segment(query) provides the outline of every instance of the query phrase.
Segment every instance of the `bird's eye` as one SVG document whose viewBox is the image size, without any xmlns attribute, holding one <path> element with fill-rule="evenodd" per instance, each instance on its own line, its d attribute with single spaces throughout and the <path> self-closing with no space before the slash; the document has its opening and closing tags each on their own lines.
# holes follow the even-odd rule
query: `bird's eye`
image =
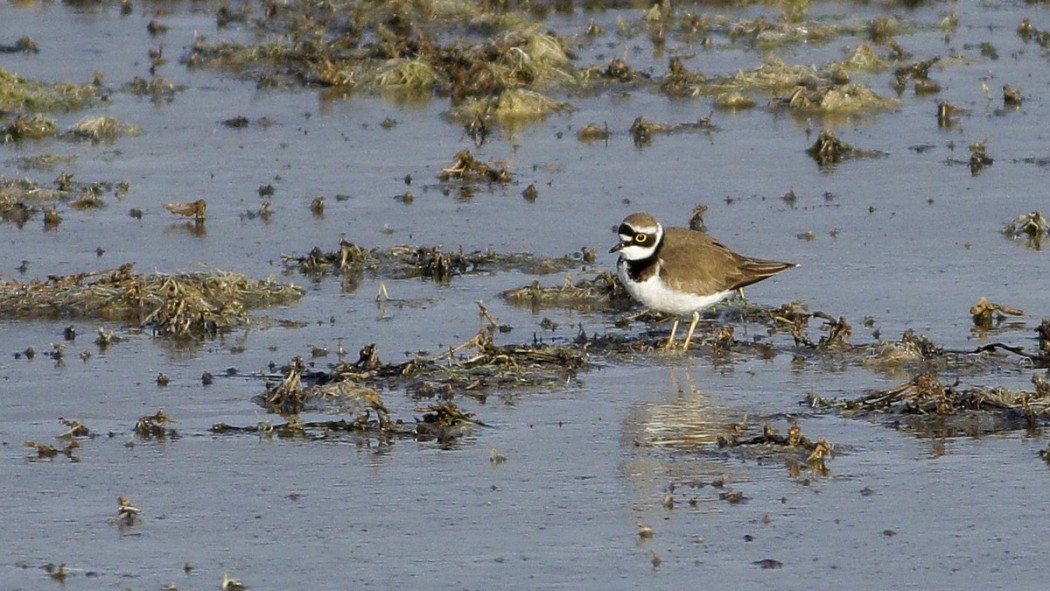
<svg viewBox="0 0 1050 591">
<path fill-rule="evenodd" d="M 643 244 L 648 240 L 648 236 L 647 235 L 642 233 L 639 233 L 635 235 L 635 242 L 639 244 Z"/>
</svg>

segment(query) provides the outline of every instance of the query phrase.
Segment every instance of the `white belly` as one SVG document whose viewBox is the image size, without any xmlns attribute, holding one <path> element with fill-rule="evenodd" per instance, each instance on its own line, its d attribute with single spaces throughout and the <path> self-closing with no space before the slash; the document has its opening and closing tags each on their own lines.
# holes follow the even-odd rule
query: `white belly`
<svg viewBox="0 0 1050 591">
<path fill-rule="evenodd" d="M 666 287 L 659 277 L 658 273 L 652 275 L 647 281 L 637 282 L 630 280 L 627 271 L 627 265 L 621 261 L 617 265 L 618 277 L 628 293 L 637 301 L 649 308 L 661 312 L 679 315 L 684 315 L 710 307 L 732 293 L 731 291 L 724 291 L 703 295 L 675 291 Z"/>
</svg>

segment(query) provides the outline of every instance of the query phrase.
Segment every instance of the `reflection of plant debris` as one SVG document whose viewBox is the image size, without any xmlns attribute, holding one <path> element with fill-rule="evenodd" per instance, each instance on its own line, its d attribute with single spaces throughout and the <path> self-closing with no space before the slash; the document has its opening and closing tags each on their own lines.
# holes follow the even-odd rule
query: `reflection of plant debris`
<svg viewBox="0 0 1050 591">
<path fill-rule="evenodd" d="M 130 263 L 115 269 L 48 277 L 46 281 L 18 282 L 0 282 L 0 313 L 10 317 L 25 318 L 58 317 L 90 317 L 137 322 L 140 326 L 150 326 L 160 335 L 179 337 L 198 337 L 217 334 L 248 322 L 247 308 L 294 302 L 302 296 L 303 289 L 294 285 L 249 279 L 237 274 L 224 272 L 136 275 Z"/>
</svg>

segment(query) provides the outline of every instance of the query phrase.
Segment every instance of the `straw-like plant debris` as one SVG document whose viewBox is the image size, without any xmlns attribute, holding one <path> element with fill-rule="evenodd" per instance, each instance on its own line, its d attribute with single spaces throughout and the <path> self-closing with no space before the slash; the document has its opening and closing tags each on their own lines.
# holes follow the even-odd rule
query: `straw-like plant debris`
<svg viewBox="0 0 1050 591">
<path fill-rule="evenodd" d="M 1018 216 L 1003 227 L 1002 231 L 1004 235 L 1015 240 L 1024 240 L 1027 247 L 1038 250 L 1042 248 L 1044 238 L 1050 235 L 1050 220 L 1040 211 L 1033 211 Z"/>
<path fill-rule="evenodd" d="M 837 138 L 831 130 L 823 130 L 819 135 L 817 140 L 805 151 L 822 167 L 828 167 L 848 159 L 863 157 L 875 157 L 884 156 L 882 152 L 858 149 Z"/>
<path fill-rule="evenodd" d="M 498 162 L 482 162 L 474 158 L 469 150 L 462 150 L 455 155 L 451 163 L 441 171 L 437 178 L 443 181 L 455 180 L 475 182 L 486 182 L 509 183 L 512 177 L 505 164 Z"/>
<path fill-rule="evenodd" d="M 100 116 L 86 118 L 76 123 L 69 131 L 69 135 L 78 139 L 85 139 L 95 142 L 111 142 L 124 135 L 135 135 L 141 133 L 141 128 L 133 125 L 125 124 L 113 117 L 107 116 Z"/>
<path fill-rule="evenodd" d="M 557 308 L 583 310 L 596 310 L 613 308 L 626 309 L 632 306 L 631 299 L 613 273 L 605 272 L 592 279 L 583 279 L 573 283 L 568 275 L 561 286 L 546 287 L 535 281 L 529 285 L 504 291 L 501 295 L 505 300 L 514 305 L 539 310 L 545 308 Z"/>
<path fill-rule="evenodd" d="M 985 297 L 980 297 L 977 303 L 969 310 L 975 326 L 983 328 L 990 328 L 995 324 L 1000 323 L 1008 316 L 1023 316 L 1024 312 L 1017 308 L 988 301 Z"/>
<path fill-rule="evenodd" d="M 170 437 L 177 437 L 177 433 L 174 429 L 170 429 L 166 426 L 176 422 L 161 408 L 156 414 L 141 417 L 136 423 L 134 429 L 135 434 L 142 440 L 159 439 L 164 439 Z"/>
<path fill-rule="evenodd" d="M 234 22 L 256 32 L 257 43 L 240 44 L 199 37 L 181 60 L 189 67 L 219 68 L 256 81 L 260 87 L 327 86 L 342 94 L 363 89 L 412 98 L 449 97 L 451 118 L 467 125 L 473 135 L 493 122 L 508 126 L 572 108 L 569 104 L 549 95 L 596 87 L 644 88 L 673 97 L 721 94 L 720 108 L 744 108 L 745 100 L 728 100 L 732 96 L 786 93 L 793 98 L 784 104 L 807 113 L 880 112 L 898 104 L 849 79 L 851 72 L 881 72 L 904 60 L 904 53 L 892 36 L 912 26 L 897 17 L 830 23 L 806 18 L 806 3 L 791 3 L 782 19 L 761 17 L 736 21 L 656 3 L 633 19 L 620 18 L 616 31 L 607 32 L 593 22 L 577 35 L 559 35 L 537 22 L 536 15 L 550 8 L 513 3 L 418 2 L 360 3 L 338 0 L 320 5 L 300 0 L 278 5 L 265 3 L 260 16 L 251 15 L 251 3 L 236 12 L 223 4 L 215 15 L 220 28 Z M 599 38 L 616 35 L 616 44 L 639 33 L 648 36 L 654 47 L 662 47 L 671 36 L 684 46 L 712 47 L 712 37 L 771 51 L 789 44 L 830 42 L 843 34 L 867 39 L 843 58 L 822 67 L 788 65 L 771 53 L 766 64 L 752 70 L 712 76 L 687 68 L 688 55 L 671 55 L 665 75 L 632 67 L 627 57 L 601 58 L 600 64 L 577 64 L 575 48 L 600 42 Z M 914 79 L 921 69 L 901 67 L 898 77 Z M 889 56 L 877 53 L 887 47 Z"/>
<path fill-rule="evenodd" d="M 98 88 L 93 85 L 80 85 L 65 83 L 50 84 L 31 81 L 0 68 L 0 112 L 4 111 L 17 113 L 46 111 L 50 112 L 72 110 L 84 107 L 98 96 Z"/>
<path fill-rule="evenodd" d="M 58 276 L 27 282 L 0 282 L 0 314 L 10 318 L 96 318 L 129 322 L 152 329 L 159 336 L 198 338 L 222 333 L 249 322 L 248 308 L 284 304 L 297 301 L 304 293 L 303 288 L 289 284 L 280 284 L 270 280 L 252 280 L 238 274 L 217 271 L 193 273 L 137 275 L 133 271 L 133 263 L 112 269 Z"/>
<path fill-rule="evenodd" d="M 808 397 L 809 405 L 819 409 L 836 410 L 845 415 L 861 417 L 888 423 L 894 427 L 937 436 L 974 435 L 1006 430 L 1038 428 L 1050 424 L 1050 384 L 1043 375 L 1032 374 L 1033 390 L 978 386 L 966 388 L 957 383 L 945 385 L 935 372 L 927 371 L 896 387 L 871 392 L 853 399 L 828 399 L 812 394 Z"/>
<path fill-rule="evenodd" d="M 107 182 L 82 182 L 75 179 L 72 174 L 63 171 L 53 182 L 51 187 L 25 177 L 8 179 L 0 175 L 0 220 L 12 223 L 19 227 L 39 215 L 43 215 L 46 229 L 56 226 L 59 219 L 56 205 L 64 204 L 74 209 L 88 209 L 105 206 L 102 195 L 112 193 L 118 196 L 128 190 L 128 182 L 122 181 L 117 183 Z"/>
<path fill-rule="evenodd" d="M 356 362 L 341 361 L 328 371 L 309 371 L 303 359 L 298 356 L 282 369 L 280 380 L 270 381 L 256 399 L 261 406 L 288 419 L 288 423 L 275 427 L 267 424 L 239 427 L 221 424 L 212 428 L 216 433 L 275 432 L 281 436 L 308 436 L 312 433 L 346 432 L 386 437 L 392 436 L 449 442 L 484 424 L 469 413 L 460 410 L 454 401 L 458 395 L 484 400 L 490 392 L 561 385 L 589 366 L 586 351 L 572 346 L 538 343 L 531 345 L 494 345 L 489 331 L 482 329 L 470 339 L 439 354 L 427 357 L 418 356 L 401 363 L 383 363 L 374 344 L 363 347 Z M 412 399 L 434 401 L 416 409 L 424 415 L 411 420 L 395 419 L 382 399 L 379 389 L 404 389 Z M 301 422 L 298 415 L 305 412 L 352 415 L 350 420 Z"/>
<path fill-rule="evenodd" d="M 635 119 L 630 128 L 630 132 L 635 144 L 641 146 L 651 143 L 653 134 L 666 134 L 693 131 L 698 131 L 708 133 L 719 131 L 718 127 L 712 123 L 710 116 L 701 118 L 697 121 L 677 124 L 664 124 L 647 121 L 644 117 L 640 116 Z"/>
<path fill-rule="evenodd" d="M 787 434 L 783 435 L 767 421 L 760 434 L 750 434 L 749 425 L 745 423 L 735 423 L 727 425 L 717 439 L 719 448 L 731 448 L 746 452 L 749 456 L 774 454 L 785 455 L 789 462 L 797 466 L 800 460 L 817 474 L 824 475 L 828 473 L 824 460 L 833 453 L 833 446 L 824 438 L 814 441 L 803 435 L 800 425 L 796 422 L 790 423 Z"/>
</svg>

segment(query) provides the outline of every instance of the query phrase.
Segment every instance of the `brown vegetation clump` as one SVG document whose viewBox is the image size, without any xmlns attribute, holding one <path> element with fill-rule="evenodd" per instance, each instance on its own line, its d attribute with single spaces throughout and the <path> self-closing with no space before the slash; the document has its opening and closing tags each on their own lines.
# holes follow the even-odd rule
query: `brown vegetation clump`
<svg viewBox="0 0 1050 591">
<path fill-rule="evenodd" d="M 7 317 L 24 318 L 58 317 L 97 318 L 126 321 L 153 328 L 159 335 L 179 337 L 200 337 L 220 333 L 249 322 L 247 308 L 294 302 L 303 295 L 304 289 L 295 285 L 253 280 L 237 274 L 221 272 L 136 275 L 130 263 L 115 269 L 58 276 L 27 282 L 0 282 L 0 312 Z"/>
</svg>

